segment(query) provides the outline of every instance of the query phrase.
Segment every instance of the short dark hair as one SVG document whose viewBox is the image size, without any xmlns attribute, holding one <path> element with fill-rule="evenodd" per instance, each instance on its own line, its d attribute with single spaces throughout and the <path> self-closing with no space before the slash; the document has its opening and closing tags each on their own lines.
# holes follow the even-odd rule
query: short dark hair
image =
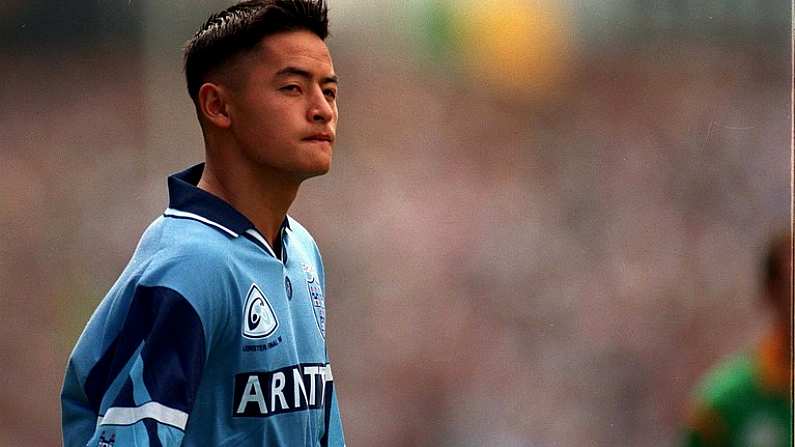
<svg viewBox="0 0 795 447">
<path fill-rule="evenodd" d="M 787 273 L 782 272 L 790 270 L 784 270 L 792 267 L 789 264 L 791 252 L 791 237 L 789 231 L 782 231 L 774 236 L 768 243 L 767 249 L 762 264 L 762 273 L 764 286 L 769 287 L 788 279 L 789 277 Z"/>
<path fill-rule="evenodd" d="M 198 90 L 205 81 L 208 74 L 222 66 L 236 56 L 254 49 L 263 37 L 281 32 L 305 29 L 315 34 L 324 41 L 328 35 L 328 8 L 324 0 L 250 0 L 243 1 L 212 15 L 187 43 L 184 49 L 184 68 L 188 91 L 193 101 L 197 102 Z"/>
</svg>

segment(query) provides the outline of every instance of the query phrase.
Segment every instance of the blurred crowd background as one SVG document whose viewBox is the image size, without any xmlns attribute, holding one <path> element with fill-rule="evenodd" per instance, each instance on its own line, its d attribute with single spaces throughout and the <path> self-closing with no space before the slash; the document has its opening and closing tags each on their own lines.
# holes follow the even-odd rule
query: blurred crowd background
<svg viewBox="0 0 795 447">
<path fill-rule="evenodd" d="M 315 235 L 326 262 L 329 343 L 349 446 L 673 446 L 679 442 L 689 391 L 713 362 L 758 339 L 768 318 L 758 299 L 759 258 L 771 233 L 790 225 L 791 125 L 791 5 L 787 0 L 382 0 L 330 0 L 332 36 L 329 43 L 341 81 L 339 134 L 332 173 L 306 183 L 291 213 Z M 202 159 L 202 140 L 181 74 L 181 47 L 207 15 L 231 3 L 218 0 L 5 0 L 0 3 L 0 223 L 0 446 L 60 445 L 59 393 L 66 359 L 90 313 L 123 268 L 143 230 L 167 205 L 165 176 Z"/>
</svg>

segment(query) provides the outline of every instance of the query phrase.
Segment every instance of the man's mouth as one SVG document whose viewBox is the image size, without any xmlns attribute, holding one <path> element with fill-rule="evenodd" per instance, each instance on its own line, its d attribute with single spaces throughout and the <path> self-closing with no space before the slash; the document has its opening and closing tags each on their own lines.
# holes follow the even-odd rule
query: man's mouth
<svg viewBox="0 0 795 447">
<path fill-rule="evenodd" d="M 319 134 L 314 134 L 303 139 L 303 140 L 308 141 L 325 141 L 331 143 L 333 143 L 334 139 L 334 135 L 331 133 L 317 133 Z"/>
</svg>

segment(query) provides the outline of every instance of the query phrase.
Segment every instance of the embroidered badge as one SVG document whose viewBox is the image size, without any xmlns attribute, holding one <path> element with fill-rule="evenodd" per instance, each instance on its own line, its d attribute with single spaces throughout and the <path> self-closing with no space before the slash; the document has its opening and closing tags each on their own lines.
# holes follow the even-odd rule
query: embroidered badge
<svg viewBox="0 0 795 447">
<path fill-rule="evenodd" d="M 247 296 L 244 308 L 243 323 L 243 337 L 254 339 L 259 339 L 267 337 L 274 333 L 278 326 L 278 321 L 268 300 L 256 284 L 252 284 Z"/>
<path fill-rule="evenodd" d="M 302 267 L 306 277 L 306 281 L 312 306 L 319 331 L 325 339 L 326 323 L 325 301 L 321 285 L 319 279 L 311 266 L 302 263 Z"/>
<path fill-rule="evenodd" d="M 100 435 L 100 437 L 97 444 L 97 447 L 113 447 L 115 443 L 115 433 L 111 433 L 110 438 L 106 438 L 105 436 L 105 432 L 103 431 Z"/>
</svg>

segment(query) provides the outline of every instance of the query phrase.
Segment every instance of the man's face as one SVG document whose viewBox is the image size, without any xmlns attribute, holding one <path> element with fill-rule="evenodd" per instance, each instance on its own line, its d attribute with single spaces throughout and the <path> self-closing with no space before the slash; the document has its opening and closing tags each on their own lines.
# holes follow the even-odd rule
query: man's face
<svg viewBox="0 0 795 447">
<path fill-rule="evenodd" d="M 337 82 L 328 48 L 319 37 L 309 31 L 301 30 L 279 33 L 263 38 L 258 48 L 233 67 L 243 79 L 233 91 L 229 104 L 232 132 L 245 157 L 254 163 L 293 180 L 299 181 L 329 172 L 337 123 Z"/>
</svg>

